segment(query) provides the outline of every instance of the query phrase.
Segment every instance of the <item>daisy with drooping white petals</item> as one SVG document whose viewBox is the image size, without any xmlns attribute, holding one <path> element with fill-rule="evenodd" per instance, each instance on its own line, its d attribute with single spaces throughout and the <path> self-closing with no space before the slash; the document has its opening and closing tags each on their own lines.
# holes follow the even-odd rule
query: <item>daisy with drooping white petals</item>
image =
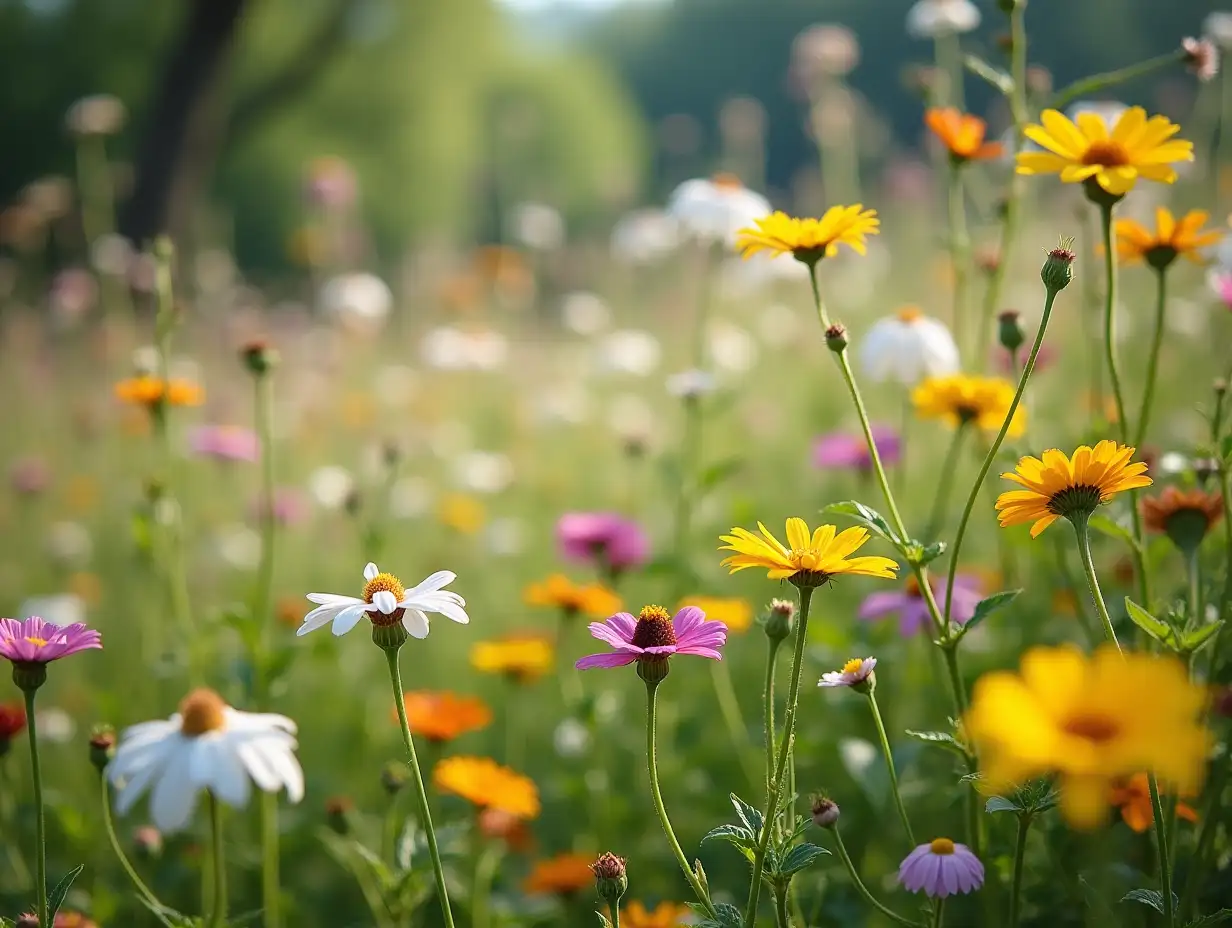
<svg viewBox="0 0 1232 928">
<path fill-rule="evenodd" d="M 253 782 L 263 791 L 272 793 L 285 789 L 291 803 L 302 800 L 304 789 L 303 773 L 296 756 L 295 722 L 281 715 L 243 712 L 230 707 L 211 689 L 197 689 L 184 698 L 177 713 L 166 720 L 150 721 L 133 726 L 124 732 L 106 774 L 118 790 L 116 811 L 125 816 L 145 792 L 150 791 L 150 819 L 164 834 L 182 830 L 191 819 L 199 793 L 204 790 L 236 809 L 247 805 Z"/>
<path fill-rule="evenodd" d="M 332 622 L 333 635 L 340 636 L 348 632 L 366 615 L 376 626 L 391 626 L 401 623 L 410 636 L 421 639 L 426 638 L 429 632 L 428 612 L 439 613 L 460 624 L 467 624 L 470 620 L 464 609 L 465 601 L 459 594 L 442 589 L 457 578 L 453 571 L 437 571 L 409 591 L 393 574 L 381 572 L 376 564 L 369 562 L 364 569 L 365 584 L 360 598 L 326 593 L 309 593 L 306 598 L 319 606 L 305 616 L 296 636 L 302 636 Z"/>
</svg>

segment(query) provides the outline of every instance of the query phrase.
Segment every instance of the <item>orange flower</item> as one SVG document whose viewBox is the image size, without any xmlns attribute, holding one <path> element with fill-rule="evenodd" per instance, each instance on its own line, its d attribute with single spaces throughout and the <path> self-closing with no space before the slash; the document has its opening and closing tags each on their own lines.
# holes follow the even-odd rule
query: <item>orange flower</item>
<svg viewBox="0 0 1232 928">
<path fill-rule="evenodd" d="M 492 720 L 492 712 L 482 700 L 473 696 L 461 696 L 448 692 L 413 691 L 403 694 L 410 730 L 434 743 L 442 743 L 453 740 L 463 734 L 485 728 Z M 390 711 L 396 721 L 397 717 L 396 708 Z"/>
<path fill-rule="evenodd" d="M 524 601 L 530 605 L 556 607 L 570 615 L 582 613 L 597 619 L 606 618 L 622 609 L 622 600 L 615 592 L 604 586 L 596 583 L 581 585 L 575 584 L 562 574 L 553 574 L 543 581 L 529 585 L 524 592 Z"/>
<path fill-rule="evenodd" d="M 945 146 L 956 163 L 972 160 L 987 160 L 999 157 L 1004 149 L 1000 143 L 984 141 L 987 128 L 986 123 L 978 117 L 948 108 L 929 108 L 925 114 L 925 122 L 929 128 Z"/>
<path fill-rule="evenodd" d="M 1119 807 L 1122 818 L 1133 831 L 1144 834 L 1154 824 L 1154 818 L 1147 773 L 1141 772 L 1135 774 L 1127 781 L 1111 790 L 1111 803 Z M 1179 800 L 1176 804 L 1176 816 L 1193 823 L 1198 821 L 1196 810 Z"/>
<path fill-rule="evenodd" d="M 639 901 L 633 901 L 621 909 L 621 928 L 678 928 L 688 923 L 684 920 L 692 914 L 689 907 L 670 902 L 661 902 L 653 911 L 649 910 Z"/>
<path fill-rule="evenodd" d="M 1190 542 L 1196 547 L 1210 530 L 1223 517 L 1223 500 L 1221 494 L 1196 488 L 1184 492 L 1173 486 L 1167 486 L 1160 495 L 1144 497 L 1141 501 L 1140 506 L 1147 531 L 1166 534 L 1183 548 L 1185 542 Z"/>
<path fill-rule="evenodd" d="M 151 409 L 162 404 L 177 406 L 200 405 L 204 400 L 204 391 L 199 385 L 191 381 L 175 378 L 164 380 L 147 374 L 119 381 L 113 389 L 118 400 L 131 404 L 144 406 Z"/>
<path fill-rule="evenodd" d="M 591 866 L 595 859 L 593 855 L 573 853 L 565 853 L 549 859 L 536 862 L 524 885 L 525 891 L 532 894 L 548 894 L 569 895 L 593 884 L 594 876 Z"/>
<path fill-rule="evenodd" d="M 507 812 L 492 808 L 480 810 L 477 820 L 478 829 L 485 837 L 496 840 L 503 840 L 512 851 L 521 852 L 529 850 L 534 843 L 532 834 L 522 819 Z"/>
<path fill-rule="evenodd" d="M 459 756 L 444 759 L 437 764 L 433 773 L 433 781 L 438 788 L 466 799 L 481 809 L 492 809 L 523 819 L 535 818 L 541 812 L 537 789 L 533 781 L 509 768 L 500 765 L 490 758 Z"/>
</svg>

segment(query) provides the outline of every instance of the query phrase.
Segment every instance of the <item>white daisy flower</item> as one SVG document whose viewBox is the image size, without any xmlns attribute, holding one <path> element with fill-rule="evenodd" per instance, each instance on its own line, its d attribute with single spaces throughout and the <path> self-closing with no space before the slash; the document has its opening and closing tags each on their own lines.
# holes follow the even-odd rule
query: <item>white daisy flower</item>
<svg viewBox="0 0 1232 928">
<path fill-rule="evenodd" d="M 908 11 L 906 26 L 908 34 L 915 38 L 935 38 L 941 35 L 959 34 L 972 31 L 979 26 L 981 19 L 980 10 L 969 0 L 919 0 Z"/>
<path fill-rule="evenodd" d="M 864 684 L 872 674 L 877 663 L 876 657 L 869 657 L 864 659 L 854 658 L 850 660 L 838 671 L 825 673 L 817 685 L 821 687 L 851 687 Z"/>
<path fill-rule="evenodd" d="M 925 377 L 955 374 L 959 368 L 959 352 L 952 335 L 942 322 L 923 315 L 916 307 L 906 307 L 893 316 L 877 320 L 859 344 L 859 355 L 862 367 L 871 379 L 880 383 L 892 379 L 906 386 L 914 385 Z"/>
<path fill-rule="evenodd" d="M 674 397 L 692 400 L 714 392 L 717 387 L 716 378 L 712 373 L 697 369 L 690 369 L 672 375 L 667 379 L 666 388 L 668 393 Z"/>
<path fill-rule="evenodd" d="M 740 229 L 753 226 L 756 220 L 770 215 L 772 211 L 769 201 L 761 195 L 747 188 L 734 176 L 721 174 L 712 179 L 690 179 L 678 186 L 669 197 L 666 210 L 668 215 L 678 221 L 686 234 L 706 242 L 734 245 Z"/>
<path fill-rule="evenodd" d="M 118 790 L 116 809 L 122 816 L 128 813 L 143 794 L 150 791 L 150 815 L 156 827 L 165 833 L 182 830 L 191 820 L 199 792 L 207 789 L 215 798 L 237 809 L 248 804 L 252 782 L 263 791 L 274 793 L 285 788 L 290 802 L 298 802 L 304 794 L 303 772 L 294 753 L 296 724 L 282 715 L 242 712 L 230 707 L 210 689 L 198 689 L 189 694 L 169 720 L 144 722 L 124 731 L 106 775 Z"/>
<path fill-rule="evenodd" d="M 400 622 L 410 636 L 421 639 L 426 638 L 429 632 L 428 612 L 439 613 L 460 624 L 467 624 L 470 620 L 464 609 L 465 601 L 459 594 L 442 589 L 457 578 L 453 571 L 437 571 L 412 589 L 406 590 L 400 580 L 392 574 L 381 572 L 374 563 L 369 562 L 364 569 L 365 584 L 361 598 L 325 593 L 309 593 L 306 598 L 319 606 L 305 616 L 296 636 L 302 636 L 332 622 L 333 635 L 340 636 L 351 630 L 362 618 L 367 617 L 377 626 L 391 626 Z"/>
</svg>

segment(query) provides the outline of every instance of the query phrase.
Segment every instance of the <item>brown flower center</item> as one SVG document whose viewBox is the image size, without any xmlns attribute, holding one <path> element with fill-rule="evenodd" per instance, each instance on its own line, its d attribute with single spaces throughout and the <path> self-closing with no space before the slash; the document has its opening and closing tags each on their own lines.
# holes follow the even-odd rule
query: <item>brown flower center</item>
<svg viewBox="0 0 1232 928">
<path fill-rule="evenodd" d="M 1078 714 L 1066 720 L 1062 726 L 1064 731 L 1079 738 L 1101 745 L 1110 741 L 1118 735 L 1119 727 L 1115 720 L 1102 715 L 1090 714 Z"/>
<path fill-rule="evenodd" d="M 641 610 L 631 643 L 640 648 L 661 647 L 675 645 L 677 641 L 676 635 L 668 612 L 662 606 L 648 605 Z"/>
<path fill-rule="evenodd" d="M 189 693 L 181 702 L 179 709 L 182 718 L 181 725 L 181 733 L 188 737 L 197 737 L 212 731 L 222 730 L 225 726 L 225 714 L 226 704 L 216 692 L 208 688 L 199 688 Z"/>
<path fill-rule="evenodd" d="M 405 589 L 399 579 L 391 574 L 382 572 L 366 583 L 363 589 L 362 596 L 365 602 L 372 603 L 376 593 L 383 591 L 390 592 L 400 603 L 405 597 Z M 397 624 L 402 620 L 405 610 L 400 608 L 387 615 L 379 610 L 374 612 L 370 611 L 366 613 L 373 625 L 380 627 L 389 627 Z"/>
<path fill-rule="evenodd" d="M 721 172 L 713 175 L 711 181 L 714 186 L 725 191 L 733 191 L 742 189 L 743 185 L 739 177 L 733 173 L 727 172 Z"/>
<path fill-rule="evenodd" d="M 1128 154 L 1123 145 L 1110 139 L 1091 142 L 1082 156 L 1082 163 L 1086 165 L 1099 165 L 1107 167 L 1114 167 L 1128 165 L 1130 161 Z"/>
</svg>

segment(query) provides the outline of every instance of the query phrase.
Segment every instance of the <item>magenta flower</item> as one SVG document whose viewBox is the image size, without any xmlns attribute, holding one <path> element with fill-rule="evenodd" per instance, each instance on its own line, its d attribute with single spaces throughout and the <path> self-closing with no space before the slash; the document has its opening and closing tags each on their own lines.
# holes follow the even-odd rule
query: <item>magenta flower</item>
<svg viewBox="0 0 1232 928">
<path fill-rule="evenodd" d="M 871 471 L 872 461 L 863 433 L 836 431 L 820 436 L 813 446 L 813 458 L 815 466 L 821 469 L 852 469 L 865 473 Z M 896 431 L 887 426 L 874 424 L 871 428 L 878 454 L 884 465 L 891 466 L 900 461 L 901 443 Z"/>
<path fill-rule="evenodd" d="M 297 489 L 290 487 L 275 488 L 273 499 L 273 513 L 275 522 L 279 525 L 286 526 L 297 524 L 303 521 L 308 513 L 308 506 L 302 495 Z M 250 519 L 259 522 L 263 517 L 265 503 L 263 497 L 259 495 L 250 504 Z"/>
<path fill-rule="evenodd" d="M 62 627 L 45 621 L 41 617 L 33 616 L 19 622 L 9 618 L 0 618 L 0 656 L 16 664 L 44 664 L 83 650 L 102 647 L 100 633 L 79 623 Z"/>
<path fill-rule="evenodd" d="M 195 454 L 224 461 L 242 461 L 251 462 L 257 460 L 260 449 L 258 437 L 252 430 L 238 426 L 222 425 L 205 425 L 194 429 L 190 437 L 190 447 Z"/>
<path fill-rule="evenodd" d="M 702 610 L 692 606 L 682 607 L 673 618 L 660 606 L 649 605 L 642 609 L 637 620 L 629 613 L 617 613 L 601 623 L 591 623 L 588 628 L 594 637 L 612 646 L 615 651 L 585 656 L 576 662 L 576 669 L 613 668 L 644 660 L 654 661 L 665 660 L 673 654 L 695 655 L 716 660 L 723 659 L 719 649 L 726 644 L 727 626 L 720 621 L 707 621 Z"/>
<path fill-rule="evenodd" d="M 931 616 L 918 584 L 914 578 L 909 578 L 903 590 L 898 592 L 876 592 L 867 596 L 862 603 L 857 614 L 860 619 L 874 621 L 894 613 L 898 613 L 900 634 L 904 637 L 911 637 L 923 628 L 931 627 Z M 969 574 L 959 573 L 955 578 L 953 607 L 950 617 L 953 622 L 963 625 L 971 619 L 977 605 L 983 597 L 979 579 Z M 930 578 L 930 584 L 943 615 L 945 610 L 944 598 L 945 584 L 941 578 Z"/>
<path fill-rule="evenodd" d="M 911 892 L 924 891 L 928 896 L 942 898 L 957 893 L 968 893 L 981 887 L 984 881 L 984 866 L 966 845 L 954 842 L 947 838 L 938 838 L 929 843 L 918 846 L 899 864 L 898 881 Z"/>
<path fill-rule="evenodd" d="M 1226 308 L 1232 309 L 1232 270 L 1222 269 L 1211 269 L 1207 276 L 1207 282 L 1210 289 L 1220 300 Z"/>
<path fill-rule="evenodd" d="M 28 456 L 19 459 L 13 463 L 10 469 L 9 476 L 12 487 L 17 493 L 24 495 L 34 495 L 43 492 L 48 486 L 50 482 L 50 472 L 46 463 L 42 458 L 34 456 Z"/>
<path fill-rule="evenodd" d="M 995 351 L 994 359 L 998 369 L 1002 374 L 1016 378 L 1021 374 L 1021 370 L 1029 355 L 1032 343 L 1029 341 L 1018 350 L 1016 365 L 1009 351 L 1000 347 Z M 1037 355 L 1033 372 L 1038 373 L 1052 366 L 1057 358 L 1057 350 L 1046 341 Z"/>
<path fill-rule="evenodd" d="M 821 687 L 859 687 L 866 682 L 873 673 L 877 663 L 876 658 L 870 656 L 864 659 L 854 658 L 846 662 L 839 671 L 825 673 L 817 685 Z"/>
<path fill-rule="evenodd" d="M 593 563 L 612 574 L 643 565 L 649 559 L 650 545 L 648 537 L 635 521 L 614 513 L 601 513 L 574 512 L 562 515 L 557 522 L 556 530 L 561 556 L 566 560 Z"/>
</svg>

